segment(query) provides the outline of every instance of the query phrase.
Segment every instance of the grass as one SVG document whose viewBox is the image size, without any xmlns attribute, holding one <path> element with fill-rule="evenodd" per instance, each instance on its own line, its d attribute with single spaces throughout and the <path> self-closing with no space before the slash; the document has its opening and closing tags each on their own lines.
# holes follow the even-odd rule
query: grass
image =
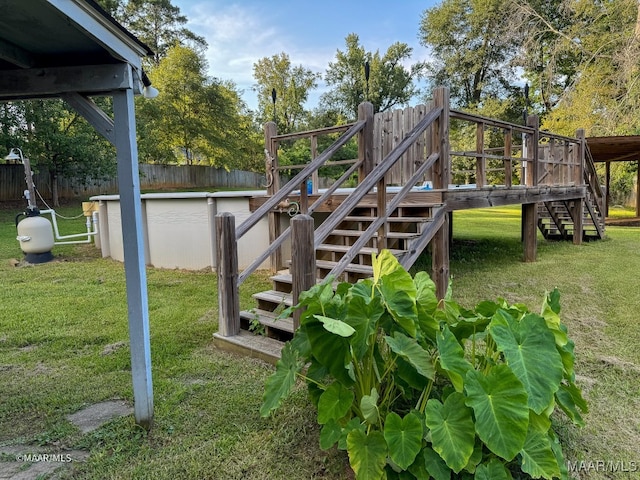
<svg viewBox="0 0 640 480">
<path fill-rule="evenodd" d="M 123 265 L 101 257 L 91 245 L 55 247 L 56 262 L 35 266 L 14 266 L 21 253 L 15 240 L 14 210 L 0 210 L 0 274 L 3 279 L 0 313 L 0 445 L 44 445 L 53 449 L 78 448 L 90 451 L 89 461 L 75 464 L 62 476 L 75 479 L 177 478 L 246 479 L 343 479 L 346 474 L 346 458 L 342 452 L 319 450 L 315 415 L 301 386 L 274 417 L 262 420 L 258 414 L 264 383 L 273 368 L 261 362 L 220 352 L 212 347 L 212 335 L 217 329 L 216 279 L 212 272 L 148 269 L 150 322 L 156 422 L 149 434 L 135 426 L 131 416 L 116 420 L 84 436 L 64 418 L 86 405 L 109 399 L 132 399 Z M 571 428 L 559 415 L 556 420 L 570 461 L 640 462 L 636 447 L 640 442 L 640 358 L 637 316 L 640 300 L 637 278 L 640 266 L 637 250 L 640 228 L 609 227 L 607 240 L 576 245 L 540 240 L 537 263 L 521 263 L 519 209 L 498 208 L 455 213 L 451 268 L 456 301 L 470 306 L 481 300 L 501 297 L 537 308 L 545 292 L 557 286 L 562 294 L 563 318 L 576 345 L 577 371 L 591 408 L 584 429 Z M 269 285 L 266 274 L 253 275 L 240 294 L 243 307 L 252 307 L 250 294 Z M 610 479 L 610 471 L 585 471 L 574 473 L 575 478 Z M 83 219 L 64 227 L 65 231 L 83 232 Z M 62 210 L 67 216 L 79 211 L 79 205 Z"/>
</svg>

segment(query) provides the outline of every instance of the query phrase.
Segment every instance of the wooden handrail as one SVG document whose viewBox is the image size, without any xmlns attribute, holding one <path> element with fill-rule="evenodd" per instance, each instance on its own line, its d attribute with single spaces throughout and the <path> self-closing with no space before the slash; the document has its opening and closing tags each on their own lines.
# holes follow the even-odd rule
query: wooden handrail
<svg viewBox="0 0 640 480">
<path fill-rule="evenodd" d="M 314 136 L 323 135 L 334 133 L 338 133 L 346 131 L 358 122 L 342 125 L 319 128 L 319 129 L 283 134 L 275 135 L 270 138 L 275 141 L 293 140 L 310 137 Z"/>
<path fill-rule="evenodd" d="M 359 252 L 371 239 L 382 225 L 386 222 L 388 218 L 412 189 L 417 182 L 427 170 L 431 168 L 440 157 L 440 152 L 434 152 L 428 158 L 416 171 L 409 182 L 403 186 L 401 190 L 393 196 L 392 200 L 387 204 L 383 216 L 378 210 L 378 216 L 360 236 L 356 241 L 343 256 L 334 268 L 330 271 L 330 275 L 338 276 L 343 273 L 348 265 Z M 376 167 L 371 175 L 376 175 L 376 170 L 382 166 L 384 162 Z M 383 171 L 382 177 L 387 172 Z M 319 245 L 316 241 L 316 247 Z"/>
<path fill-rule="evenodd" d="M 317 229 L 315 239 L 315 244 L 316 248 L 322 243 L 348 214 L 377 183 L 395 164 L 423 132 L 437 119 L 438 119 L 443 111 L 443 107 L 438 107 L 433 109 L 420 120 L 413 129 L 383 161 L 359 184 L 351 195 L 335 210 L 329 216 Z"/>
<path fill-rule="evenodd" d="M 291 234 L 291 229 L 289 226 L 285 231 L 280 234 L 261 255 L 256 258 L 245 270 L 239 274 L 237 285 L 241 285 L 248 276 L 253 272 L 276 251 Z M 318 208 L 352 175 L 361 165 L 363 161 L 356 161 L 348 170 L 344 172 L 342 176 L 337 180 L 316 200 L 312 204 L 308 209 L 308 214 L 311 214 Z"/>
<path fill-rule="evenodd" d="M 292 179 L 288 183 L 272 196 L 236 229 L 236 239 L 240 239 L 250 229 L 267 213 L 275 207 L 295 190 L 299 189 L 302 182 L 321 166 L 364 127 L 366 121 L 362 120 L 355 123 L 335 142 L 321 154 L 304 168 Z"/>
</svg>

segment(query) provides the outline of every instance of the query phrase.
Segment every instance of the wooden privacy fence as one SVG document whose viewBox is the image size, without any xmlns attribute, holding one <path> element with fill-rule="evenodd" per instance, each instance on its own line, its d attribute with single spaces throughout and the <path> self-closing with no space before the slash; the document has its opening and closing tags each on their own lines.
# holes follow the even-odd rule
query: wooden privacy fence
<svg viewBox="0 0 640 480">
<path fill-rule="evenodd" d="M 264 189 L 266 185 L 265 175 L 260 173 L 235 170 L 228 171 L 222 168 L 207 166 L 194 165 L 190 166 L 139 164 L 140 182 L 142 190 L 147 190 L 175 188 L 226 188 Z M 92 182 L 85 186 L 59 176 L 58 181 L 58 189 L 59 197 L 68 199 L 103 194 L 118 193 L 118 184 L 115 178 L 109 180 Z M 24 169 L 23 165 L 9 164 L 0 164 L 0 201 L 7 201 L 20 200 L 26 187 Z M 51 198 L 51 180 L 47 169 L 42 169 L 34 174 L 34 182 L 40 193 L 46 198 Z"/>
</svg>

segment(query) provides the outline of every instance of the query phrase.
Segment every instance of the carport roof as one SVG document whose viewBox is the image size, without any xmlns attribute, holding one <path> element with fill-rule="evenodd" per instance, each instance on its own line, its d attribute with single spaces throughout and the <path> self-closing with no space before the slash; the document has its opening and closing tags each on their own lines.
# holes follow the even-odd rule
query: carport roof
<svg viewBox="0 0 640 480">
<path fill-rule="evenodd" d="M 112 90 L 117 84 L 103 80 L 110 66 L 130 64 L 136 75 L 141 67 L 141 57 L 151 55 L 152 51 L 117 22 L 93 0 L 0 0 L 0 100 L 12 100 L 37 97 L 49 97 L 72 91 L 88 95 L 95 95 Z"/>
<path fill-rule="evenodd" d="M 640 160 L 640 136 L 612 136 L 608 137 L 590 137 L 586 139 L 588 145 L 595 162 L 630 161 Z"/>
</svg>

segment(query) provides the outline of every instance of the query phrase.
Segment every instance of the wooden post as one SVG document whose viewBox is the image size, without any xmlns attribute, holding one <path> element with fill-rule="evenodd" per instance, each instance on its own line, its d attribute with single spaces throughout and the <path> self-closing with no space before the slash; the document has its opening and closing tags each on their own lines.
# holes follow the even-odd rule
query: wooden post
<svg viewBox="0 0 640 480">
<path fill-rule="evenodd" d="M 358 183 L 361 183 L 364 179 L 374 168 L 373 146 L 374 124 L 374 113 L 373 104 L 367 102 L 359 104 L 358 111 L 358 120 L 364 120 L 366 123 L 364 127 L 360 132 L 358 136 L 358 149 L 359 161 L 363 162 L 359 170 L 358 177 Z"/>
<path fill-rule="evenodd" d="M 480 154 L 476 158 L 476 188 L 482 188 L 486 183 L 486 163 L 484 155 L 484 135 L 485 127 L 484 123 L 480 122 L 476 124 L 476 153 Z"/>
<path fill-rule="evenodd" d="M 377 188 L 377 193 L 376 197 L 377 201 L 377 216 L 380 217 L 386 214 L 386 176 L 384 176 L 378 181 Z M 385 221 L 378 230 L 377 248 L 379 253 L 383 249 L 387 249 L 387 224 Z"/>
<path fill-rule="evenodd" d="M 277 134 L 277 126 L 275 122 L 267 122 L 264 127 L 266 161 L 267 195 L 272 195 L 279 191 L 280 187 L 280 181 L 277 154 L 277 146 L 273 139 Z M 281 235 L 280 218 L 279 212 L 268 212 L 269 239 L 271 244 Z M 277 248 L 270 257 L 270 268 L 273 274 L 283 266 L 282 248 Z"/>
<path fill-rule="evenodd" d="M 636 184 L 636 212 L 635 212 L 637 217 L 640 217 L 640 162 L 639 160 L 638 165 Z"/>
<path fill-rule="evenodd" d="M 450 181 L 450 172 L 451 168 L 450 163 L 449 128 L 449 118 L 450 114 L 449 97 L 449 89 L 445 87 L 440 87 L 434 90 L 433 99 L 434 107 L 441 107 L 443 110 L 438 121 L 434 125 L 435 136 L 437 140 L 433 146 L 434 149 L 438 149 L 440 153 L 440 157 L 434 166 L 434 178 L 433 180 L 435 189 L 448 189 Z"/>
<path fill-rule="evenodd" d="M 120 187 L 120 203 L 127 300 L 131 363 L 134 403 L 134 415 L 137 424 L 147 429 L 151 429 L 154 408 L 151 363 L 148 300 L 144 239 L 142 221 L 142 206 L 140 196 L 140 185 L 135 122 L 133 90 L 128 90 L 113 92 L 113 101 L 115 141 L 117 156 L 117 174 Z"/>
<path fill-rule="evenodd" d="M 437 231 L 432 240 L 432 278 L 436 285 L 436 294 L 438 299 L 444 298 L 446 294 L 450 277 L 449 238 L 450 233 L 449 224 L 450 214 L 444 214 L 444 221 L 442 227 Z"/>
<path fill-rule="evenodd" d="M 584 129 L 578 129 L 576 133 L 576 137 L 579 141 L 577 146 L 578 148 L 578 152 L 576 160 L 576 167 L 574 171 L 574 178 L 572 179 L 576 186 L 585 184 L 584 174 L 586 150 L 586 142 Z M 573 244 L 578 245 L 582 243 L 583 233 L 583 222 L 584 204 L 585 198 L 574 199 L 572 210 L 574 226 L 573 235 Z"/>
<path fill-rule="evenodd" d="M 504 143 L 505 141 L 504 150 L 505 186 L 507 188 L 511 188 L 512 186 L 513 167 L 512 158 L 512 146 L 513 130 L 510 128 L 505 130 L 505 134 Z"/>
<path fill-rule="evenodd" d="M 522 204 L 522 223 L 524 255 L 523 260 L 526 262 L 535 262 L 537 254 L 537 203 Z"/>
<path fill-rule="evenodd" d="M 605 217 L 609 217 L 609 207 L 611 198 L 610 193 L 611 166 L 610 161 L 606 161 L 605 168 L 605 183 L 606 189 L 605 196 L 606 200 L 605 205 Z M 640 163 L 639 166 L 640 168 Z"/>
<path fill-rule="evenodd" d="M 445 87 L 440 87 L 434 90 L 433 99 L 434 107 L 439 107 L 443 109 L 439 119 L 434 125 L 434 141 L 433 148 L 439 151 L 440 157 L 434 166 L 434 176 L 433 180 L 435 189 L 448 189 L 450 181 L 450 169 L 449 122 L 450 109 L 449 105 L 449 89 Z M 432 241 L 432 276 L 436 286 L 436 296 L 441 299 L 446 295 L 450 275 L 449 248 L 449 215 L 445 214 L 442 227 L 436 232 Z"/>
<path fill-rule="evenodd" d="M 582 244 L 583 234 L 583 226 L 584 204 L 584 198 L 578 198 L 573 201 L 572 210 L 572 214 L 574 226 L 573 235 L 573 244 L 578 245 Z"/>
<path fill-rule="evenodd" d="M 311 158 L 312 160 L 318 157 L 318 135 L 312 135 L 310 140 Z M 311 177 L 312 185 L 312 193 L 317 195 L 319 187 L 319 173 L 316 169 L 312 174 L 312 179 Z"/>
<path fill-rule="evenodd" d="M 235 232 L 235 218 L 231 213 L 225 212 L 216 215 L 217 268 L 219 312 L 219 335 L 226 337 L 238 335 L 240 330 L 239 299 L 237 282 L 238 278 L 238 256 Z"/>
<path fill-rule="evenodd" d="M 534 130 L 533 134 L 528 137 L 527 154 L 528 158 L 527 163 L 527 171 L 526 186 L 535 186 L 538 184 L 539 174 L 539 151 L 538 147 L 539 139 L 539 121 L 538 117 L 534 115 L 530 115 L 527 119 L 527 126 L 532 127 Z"/>
<path fill-rule="evenodd" d="M 316 282 L 316 264 L 314 244 L 314 221 L 312 217 L 303 213 L 294 217 L 291 221 L 292 249 L 291 254 L 292 290 L 293 304 L 298 304 L 300 293 L 311 288 Z M 293 319 L 294 329 L 299 328 L 301 311 L 297 309 L 293 315 Z"/>
</svg>

